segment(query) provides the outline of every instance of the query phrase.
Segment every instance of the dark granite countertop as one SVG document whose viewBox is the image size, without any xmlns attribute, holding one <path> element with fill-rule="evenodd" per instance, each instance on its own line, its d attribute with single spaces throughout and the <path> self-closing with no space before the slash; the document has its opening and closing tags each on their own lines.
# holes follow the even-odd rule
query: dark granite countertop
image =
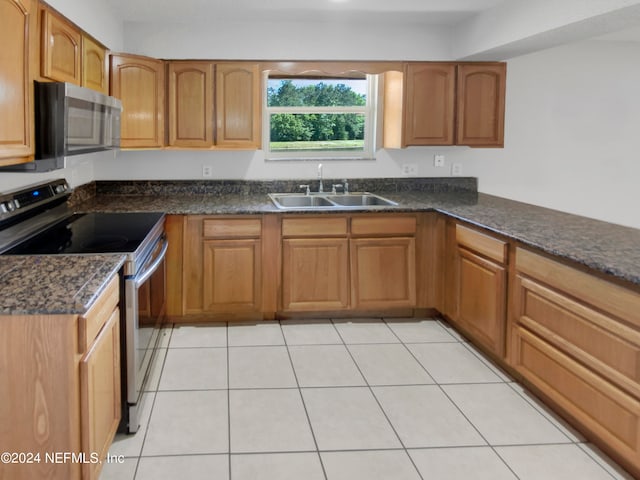
<svg viewBox="0 0 640 480">
<path fill-rule="evenodd" d="M 0 256 L 0 283 L 2 287 L 2 294 L 0 298 L 0 315 L 36 315 L 85 314 L 106 286 L 108 282 L 118 271 L 125 261 L 125 255 L 109 255 L 68 255 Z"/>
<path fill-rule="evenodd" d="M 377 207 L 374 212 L 436 211 L 494 232 L 550 254 L 565 258 L 635 285 L 640 285 L 640 230 L 591 219 L 485 194 L 475 192 L 475 179 L 419 179 L 426 181 L 413 184 L 396 180 L 351 181 L 351 191 L 372 191 L 399 203 L 398 207 Z M 211 189 L 206 182 L 106 182 L 98 185 L 96 196 L 77 205 L 77 211 L 163 211 L 169 214 L 202 214 L 321 213 L 317 211 L 278 210 L 267 197 L 268 192 L 295 192 L 300 181 L 291 181 L 246 187 L 250 182 L 219 182 Z"/>
</svg>

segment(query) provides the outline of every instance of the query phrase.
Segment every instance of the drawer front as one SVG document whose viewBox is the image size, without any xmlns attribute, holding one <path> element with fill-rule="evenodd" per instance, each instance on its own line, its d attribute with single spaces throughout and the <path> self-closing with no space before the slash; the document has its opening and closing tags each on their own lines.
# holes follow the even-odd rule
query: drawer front
<svg viewBox="0 0 640 480">
<path fill-rule="evenodd" d="M 579 300 L 626 322 L 632 327 L 640 329 L 640 293 L 620 286 L 548 258 L 534 253 L 522 248 L 517 248 L 515 261 L 517 270 L 547 285 L 554 287 Z"/>
<path fill-rule="evenodd" d="M 518 289 L 519 301 L 518 322 L 569 354 L 640 398 L 640 333 L 612 318 L 532 280 L 518 276 L 515 284 Z"/>
<path fill-rule="evenodd" d="M 79 318 L 79 347 L 80 353 L 84 353 L 96 337 L 103 326 L 109 319 L 113 311 L 117 307 L 119 300 L 119 276 L 115 275 L 112 279 L 86 315 Z"/>
<path fill-rule="evenodd" d="M 416 216 L 378 215 L 372 215 L 370 216 L 356 216 L 352 218 L 351 225 L 351 231 L 354 236 L 366 236 L 377 235 L 384 236 L 391 235 L 396 236 L 400 235 L 407 236 L 413 236 L 416 232 Z"/>
<path fill-rule="evenodd" d="M 309 217 L 283 218 L 282 223 L 282 237 L 314 237 L 337 236 L 347 236 L 347 217 L 342 217 L 324 216 L 320 217 L 314 216 Z"/>
<path fill-rule="evenodd" d="M 206 238 L 234 238 L 243 237 L 247 238 L 260 237 L 262 229 L 261 218 L 236 218 L 232 219 L 223 218 L 203 219 L 203 236 Z"/>
<path fill-rule="evenodd" d="M 513 366 L 534 385 L 567 413 L 614 449 L 636 468 L 640 468 L 640 403 L 634 398 L 628 395 L 526 330 L 518 327 L 514 330 L 512 357 Z"/>
<path fill-rule="evenodd" d="M 508 244 L 505 242 L 472 229 L 460 225 L 456 225 L 456 242 L 460 245 L 477 252 L 495 261 L 503 264 L 507 263 L 507 256 Z"/>
</svg>

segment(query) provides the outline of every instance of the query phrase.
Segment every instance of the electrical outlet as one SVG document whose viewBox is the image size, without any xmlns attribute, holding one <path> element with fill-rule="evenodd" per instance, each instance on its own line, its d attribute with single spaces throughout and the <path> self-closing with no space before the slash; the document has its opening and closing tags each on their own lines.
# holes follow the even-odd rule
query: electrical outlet
<svg viewBox="0 0 640 480">
<path fill-rule="evenodd" d="M 462 176 L 462 164 L 458 163 L 454 163 L 451 167 L 451 175 L 454 176 Z"/>
<path fill-rule="evenodd" d="M 417 176 L 418 174 L 418 165 L 413 163 L 402 164 L 402 174 L 405 176 Z"/>
<path fill-rule="evenodd" d="M 206 165 L 202 165 L 202 176 L 205 177 L 212 177 L 213 172 L 212 167 L 213 166 Z"/>
<path fill-rule="evenodd" d="M 435 154 L 434 157 L 434 166 L 437 167 L 444 167 L 445 157 L 443 154 Z"/>
</svg>

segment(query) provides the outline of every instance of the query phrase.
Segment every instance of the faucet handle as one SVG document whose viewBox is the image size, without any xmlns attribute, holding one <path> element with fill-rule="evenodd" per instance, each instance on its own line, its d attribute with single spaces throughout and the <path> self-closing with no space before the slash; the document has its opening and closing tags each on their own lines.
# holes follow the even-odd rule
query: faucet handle
<svg viewBox="0 0 640 480">
<path fill-rule="evenodd" d="M 343 179 L 343 190 L 345 194 L 349 194 L 349 184 L 348 179 Z"/>
<path fill-rule="evenodd" d="M 306 195 L 310 195 L 310 186 L 307 184 L 302 184 L 304 185 L 300 185 L 299 188 L 304 189 L 306 189 L 305 193 Z"/>
<path fill-rule="evenodd" d="M 342 187 L 343 189 L 343 184 L 332 184 L 332 189 L 331 193 L 334 195 L 337 194 L 336 189 L 338 187 Z"/>
</svg>

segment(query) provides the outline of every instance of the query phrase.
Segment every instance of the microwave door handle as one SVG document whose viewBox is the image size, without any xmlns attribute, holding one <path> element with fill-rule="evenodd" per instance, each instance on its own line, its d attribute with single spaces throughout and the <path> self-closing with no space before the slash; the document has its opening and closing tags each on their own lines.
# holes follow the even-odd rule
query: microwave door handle
<svg viewBox="0 0 640 480">
<path fill-rule="evenodd" d="M 135 283 L 137 289 L 148 280 L 151 275 L 155 272 L 165 257 L 168 249 L 168 242 L 166 238 L 162 240 L 163 242 L 162 248 L 160 252 L 148 268 L 135 277 Z"/>
</svg>

